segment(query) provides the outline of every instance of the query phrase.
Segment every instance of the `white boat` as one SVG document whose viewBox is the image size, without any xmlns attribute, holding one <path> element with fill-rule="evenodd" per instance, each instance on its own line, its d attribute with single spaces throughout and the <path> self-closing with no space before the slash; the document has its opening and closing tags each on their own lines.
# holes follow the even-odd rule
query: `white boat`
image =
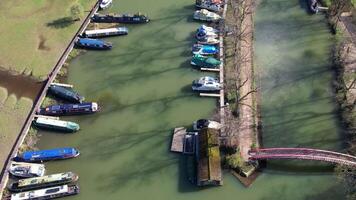
<svg viewBox="0 0 356 200">
<path fill-rule="evenodd" d="M 112 36 L 127 35 L 128 33 L 128 28 L 124 27 L 116 27 L 114 28 L 101 29 L 91 30 L 86 30 L 83 35 L 85 37 L 91 38 L 104 37 Z"/>
<path fill-rule="evenodd" d="M 79 187 L 76 185 L 70 185 L 72 186 L 66 185 L 61 185 L 63 186 L 58 186 L 46 188 L 45 189 L 33 190 L 31 191 L 18 193 L 12 194 L 10 198 L 6 198 L 9 200 L 36 200 L 53 199 L 67 196 L 74 195 L 79 193 Z"/>
<path fill-rule="evenodd" d="M 80 128 L 79 124 L 73 122 L 60 120 L 58 119 L 54 119 L 50 117 L 46 116 L 42 117 L 36 117 L 38 118 L 34 120 L 33 123 L 36 127 L 46 129 L 57 131 L 70 132 L 74 132 L 79 130 Z"/>
<path fill-rule="evenodd" d="M 221 4 L 217 4 L 210 2 L 212 1 L 207 1 L 206 0 L 202 1 L 200 3 L 196 3 L 196 7 L 198 8 L 205 9 L 216 12 L 218 12 L 222 11 L 222 7 Z"/>
<path fill-rule="evenodd" d="M 112 4 L 112 0 L 102 0 L 100 3 L 99 7 L 101 8 L 99 9 L 106 9 Z"/>
<path fill-rule="evenodd" d="M 45 173 L 45 166 L 42 164 L 38 164 L 19 162 L 12 162 L 9 171 L 9 173 L 13 175 L 13 176 L 22 177 L 26 178 L 43 176 Z"/>
<path fill-rule="evenodd" d="M 218 39 L 211 37 L 205 37 L 205 38 L 198 40 L 198 44 L 214 45 L 218 44 L 220 41 Z"/>
<path fill-rule="evenodd" d="M 201 25 L 197 30 L 197 32 L 202 31 L 212 32 L 218 34 L 220 31 L 219 30 L 209 26 L 203 25 Z"/>
<path fill-rule="evenodd" d="M 208 37 L 213 38 L 218 38 L 218 35 L 212 32 L 208 32 L 200 31 L 201 32 L 197 32 L 195 36 L 196 36 L 196 39 L 201 40 L 202 40 Z"/>
<path fill-rule="evenodd" d="M 222 84 L 220 84 L 218 79 L 209 76 L 205 76 L 193 81 L 192 85 L 192 89 L 193 91 L 197 91 L 212 92 L 221 90 L 222 86 Z"/>
<path fill-rule="evenodd" d="M 193 18 L 197 20 L 207 21 L 209 22 L 213 22 L 217 21 L 221 19 L 221 16 L 213 12 L 211 12 L 205 9 L 200 9 L 202 10 L 198 10 L 194 12 Z"/>
<path fill-rule="evenodd" d="M 209 128 L 218 130 L 222 128 L 222 124 L 221 124 L 218 122 L 210 120 L 204 119 L 200 119 L 196 121 L 193 124 L 193 129 L 196 131 L 198 131 L 202 129 L 203 128 Z"/>
</svg>

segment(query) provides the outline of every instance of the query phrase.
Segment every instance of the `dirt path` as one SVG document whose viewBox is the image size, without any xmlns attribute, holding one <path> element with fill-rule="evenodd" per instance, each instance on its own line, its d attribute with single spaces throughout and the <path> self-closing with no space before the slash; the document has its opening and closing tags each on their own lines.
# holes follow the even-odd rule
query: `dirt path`
<svg viewBox="0 0 356 200">
<path fill-rule="evenodd" d="M 247 34 L 244 34 L 241 43 L 241 48 L 240 50 L 245 60 L 240 67 L 240 80 L 245 83 L 240 87 L 240 91 L 239 97 L 244 97 L 240 102 L 240 111 L 239 115 L 240 121 L 238 129 L 239 131 L 239 147 L 242 158 L 246 161 L 248 161 L 248 151 L 250 150 L 254 140 L 254 107 L 253 103 L 254 99 L 254 93 L 250 93 L 253 89 L 253 80 L 254 82 L 253 73 L 253 11 L 253 2 L 254 1 L 250 0 L 245 1 L 249 9 L 246 16 L 242 23 L 241 29 L 246 31 Z"/>
<path fill-rule="evenodd" d="M 343 47 L 342 52 L 345 65 L 344 74 L 350 77 L 355 77 L 356 67 L 356 25 L 352 21 L 352 17 L 350 16 L 343 16 L 345 17 L 341 17 L 341 23 L 339 23 L 339 24 L 344 31 L 344 34 L 346 38 L 352 41 L 352 43 L 348 43 Z M 353 103 L 356 99 L 356 88 L 354 82 L 354 78 L 349 78 L 344 80 L 347 88 L 350 88 L 347 93 L 346 95 L 348 104 L 353 104 Z"/>
</svg>

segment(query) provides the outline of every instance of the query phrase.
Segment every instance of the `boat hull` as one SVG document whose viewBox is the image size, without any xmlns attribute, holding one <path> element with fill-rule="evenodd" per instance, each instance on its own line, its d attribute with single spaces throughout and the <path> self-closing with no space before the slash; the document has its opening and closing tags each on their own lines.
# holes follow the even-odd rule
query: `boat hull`
<svg viewBox="0 0 356 200">
<path fill-rule="evenodd" d="M 26 152 L 21 156 L 17 157 L 17 160 L 20 160 L 24 162 L 42 162 L 56 160 L 61 160 L 73 158 L 78 157 L 80 154 L 78 150 L 74 148 L 60 148 L 56 149 L 44 150 L 34 151 L 30 151 Z"/>
<path fill-rule="evenodd" d="M 77 131 L 80 129 L 73 129 L 68 127 L 64 127 L 51 125 L 38 123 L 34 121 L 33 124 L 37 127 L 43 129 L 54 131 L 58 131 L 68 133 L 72 133 Z"/>
<path fill-rule="evenodd" d="M 49 91 L 51 94 L 58 98 L 60 98 L 70 102 L 77 103 L 81 103 L 84 101 L 84 97 L 81 96 L 77 93 L 61 86 L 52 85 L 51 87 L 50 85 Z"/>
</svg>

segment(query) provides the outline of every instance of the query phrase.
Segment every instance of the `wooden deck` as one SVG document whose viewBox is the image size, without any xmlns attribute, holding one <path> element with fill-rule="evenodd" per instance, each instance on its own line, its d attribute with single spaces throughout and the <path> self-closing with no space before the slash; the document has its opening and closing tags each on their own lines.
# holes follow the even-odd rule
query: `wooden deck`
<svg viewBox="0 0 356 200">
<path fill-rule="evenodd" d="M 220 98 L 221 96 L 221 94 L 213 93 L 199 93 L 200 96 L 205 97 L 213 97 Z"/>
<path fill-rule="evenodd" d="M 175 128 L 174 131 L 172 141 L 171 147 L 170 151 L 172 152 L 183 153 L 184 141 L 185 137 L 187 133 L 187 132 L 186 128 L 182 127 L 177 127 L 179 128 Z"/>
<path fill-rule="evenodd" d="M 216 68 L 200 68 L 201 71 L 216 72 L 220 72 L 220 69 L 218 68 L 214 69 Z"/>
</svg>

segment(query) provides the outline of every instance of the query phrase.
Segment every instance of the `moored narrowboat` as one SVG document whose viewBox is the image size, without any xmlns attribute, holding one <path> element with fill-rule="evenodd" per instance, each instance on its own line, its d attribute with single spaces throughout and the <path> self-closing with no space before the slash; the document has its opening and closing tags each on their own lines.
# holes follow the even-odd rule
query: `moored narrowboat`
<svg viewBox="0 0 356 200">
<path fill-rule="evenodd" d="M 148 17 L 142 14 L 138 13 L 136 14 L 131 14 L 113 15 L 108 15 L 110 14 L 105 15 L 95 14 L 91 19 L 92 22 L 99 23 L 120 23 L 133 24 L 146 23 L 150 21 Z"/>
<path fill-rule="evenodd" d="M 17 159 L 26 162 L 41 162 L 46 161 L 57 160 L 73 158 L 79 156 L 79 152 L 76 148 L 68 147 L 63 147 L 65 148 L 60 148 L 44 150 L 32 151 L 27 151 L 25 152 L 21 155 L 16 158 Z"/>
<path fill-rule="evenodd" d="M 104 37 L 114 36 L 127 35 L 128 33 L 128 28 L 124 27 L 116 27 L 114 28 L 101 29 L 91 30 L 86 30 L 83 35 L 85 37 L 91 38 Z"/>
<path fill-rule="evenodd" d="M 43 108 L 41 108 L 38 112 L 39 114 L 44 115 L 58 116 L 69 115 L 89 114 L 91 114 L 99 111 L 99 107 L 97 103 L 95 102 L 86 102 L 88 103 L 74 104 L 69 104 L 53 105 Z"/>
<path fill-rule="evenodd" d="M 34 190 L 26 192 L 17 193 L 13 194 L 9 197 L 8 197 L 4 199 L 11 200 L 27 200 L 31 199 L 32 200 L 36 200 L 53 199 L 62 197 L 74 195 L 79 193 L 79 186 L 77 185 L 61 185 L 63 186 L 58 186 L 46 188 L 44 189 Z"/>
<path fill-rule="evenodd" d="M 66 172 L 64 173 L 52 174 L 50 175 L 32 178 L 23 179 L 16 181 L 12 183 L 8 186 L 8 189 L 13 192 L 21 192 L 25 191 L 38 189 L 47 187 L 51 187 L 61 185 L 72 183 L 77 181 L 79 177 L 78 175 L 72 172 Z"/>
<path fill-rule="evenodd" d="M 45 172 L 45 166 L 42 164 L 27 163 L 21 162 L 12 162 L 10 167 L 9 169 L 9 173 L 14 176 L 25 178 L 36 177 L 43 176 Z"/>
<path fill-rule="evenodd" d="M 77 38 L 79 39 L 75 42 L 75 46 L 79 48 L 91 49 L 96 50 L 110 50 L 112 48 L 112 44 L 108 42 L 106 42 L 102 40 L 95 39 L 83 38 Z"/>
<path fill-rule="evenodd" d="M 57 131 L 68 132 L 75 132 L 79 130 L 80 128 L 79 124 L 72 122 L 68 121 L 64 121 L 50 118 L 44 117 L 37 117 L 33 122 L 33 124 L 37 127 L 41 128 L 46 129 Z"/>
<path fill-rule="evenodd" d="M 51 85 L 49 88 L 49 92 L 53 95 L 59 98 L 66 100 L 70 102 L 77 103 L 82 103 L 85 99 L 84 97 L 80 95 L 76 92 L 66 87 L 55 85 Z"/>
</svg>

